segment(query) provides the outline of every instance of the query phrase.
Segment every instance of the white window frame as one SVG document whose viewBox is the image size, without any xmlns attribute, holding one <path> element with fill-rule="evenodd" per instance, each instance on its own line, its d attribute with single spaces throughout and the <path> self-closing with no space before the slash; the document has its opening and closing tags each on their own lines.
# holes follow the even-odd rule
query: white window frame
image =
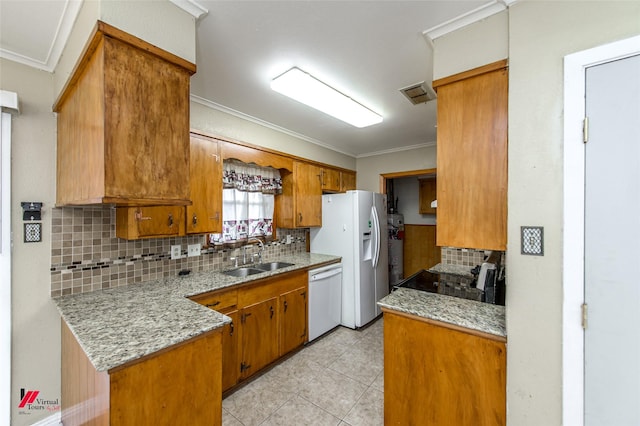
<svg viewBox="0 0 640 426">
<path fill-rule="evenodd" d="M 589 67 L 640 54 L 640 35 L 565 56 L 564 61 L 564 163 L 563 228 L 563 362 L 562 374 L 563 386 L 563 426 L 584 425 L 584 332 L 581 325 L 581 306 L 584 302 L 584 212 L 585 154 L 582 131 L 582 125 L 585 114 L 585 99 L 586 95 L 585 74 Z"/>
<path fill-rule="evenodd" d="M 12 329 L 11 318 L 11 251 L 12 247 L 11 226 L 11 113 L 18 113 L 18 98 L 16 93 L 0 90 L 0 97 L 0 384 L 0 423 L 11 424 L 11 333 Z"/>
</svg>

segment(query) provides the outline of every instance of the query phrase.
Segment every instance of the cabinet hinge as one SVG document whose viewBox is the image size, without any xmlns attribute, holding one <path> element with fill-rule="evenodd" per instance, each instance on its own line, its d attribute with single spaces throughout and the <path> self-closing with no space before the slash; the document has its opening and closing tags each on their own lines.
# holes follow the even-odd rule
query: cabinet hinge
<svg viewBox="0 0 640 426">
<path fill-rule="evenodd" d="M 242 373 L 252 367 L 250 366 L 252 365 L 248 365 L 244 362 L 242 362 L 240 366 L 240 372 Z"/>
<path fill-rule="evenodd" d="M 585 331 L 587 329 L 588 315 L 588 305 L 584 302 L 581 306 L 581 319 L 582 327 Z"/>
<path fill-rule="evenodd" d="M 589 136 L 589 118 L 587 117 L 585 117 L 583 121 L 583 142 L 586 143 L 588 142 Z"/>
</svg>

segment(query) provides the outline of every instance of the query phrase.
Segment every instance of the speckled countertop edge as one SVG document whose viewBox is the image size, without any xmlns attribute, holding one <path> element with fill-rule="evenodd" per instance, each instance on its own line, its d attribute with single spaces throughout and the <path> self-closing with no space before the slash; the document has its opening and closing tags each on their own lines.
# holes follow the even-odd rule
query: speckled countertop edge
<svg viewBox="0 0 640 426">
<path fill-rule="evenodd" d="M 338 261 L 340 257 L 320 254 L 303 253 L 277 260 L 286 261 L 295 265 L 274 271 L 262 273 L 243 278 L 232 277 L 219 272 L 198 272 L 187 276 L 166 278 L 128 286 L 54 298 L 56 304 L 61 315 L 97 371 L 107 371 L 218 328 L 229 322 L 229 317 L 191 301 L 187 297 L 237 285 L 283 273 Z"/>
<path fill-rule="evenodd" d="M 474 278 L 474 276 L 471 272 L 472 267 L 469 266 L 455 265 L 439 263 L 434 266 L 428 269 L 428 273 L 429 272 L 440 274 L 448 274 L 462 276 L 468 278 Z"/>
<path fill-rule="evenodd" d="M 405 288 L 399 288 L 378 302 L 378 306 L 428 319 L 442 322 L 465 328 L 506 338 L 505 307 L 481 302 Z"/>
</svg>

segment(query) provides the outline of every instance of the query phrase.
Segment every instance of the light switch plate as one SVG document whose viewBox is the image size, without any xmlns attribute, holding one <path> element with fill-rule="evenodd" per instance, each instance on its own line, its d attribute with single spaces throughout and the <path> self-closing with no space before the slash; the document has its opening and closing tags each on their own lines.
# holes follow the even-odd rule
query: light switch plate
<svg viewBox="0 0 640 426">
<path fill-rule="evenodd" d="M 190 257 L 199 256 L 201 253 L 201 249 L 200 244 L 189 244 L 188 247 L 187 256 Z"/>
<path fill-rule="evenodd" d="M 171 259 L 177 259 L 181 258 L 181 246 L 179 245 L 172 245 L 171 248 Z"/>
</svg>

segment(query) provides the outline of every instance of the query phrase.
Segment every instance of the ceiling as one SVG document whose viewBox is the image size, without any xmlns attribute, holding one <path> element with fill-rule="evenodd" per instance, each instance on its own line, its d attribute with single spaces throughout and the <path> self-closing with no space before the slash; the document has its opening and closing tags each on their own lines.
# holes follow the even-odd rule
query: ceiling
<svg viewBox="0 0 640 426">
<path fill-rule="evenodd" d="M 461 27 L 473 16 L 475 20 L 503 8 L 510 0 L 386 1 L 225 1 L 197 0 L 197 4 L 208 11 L 197 21 L 196 42 L 197 73 L 192 77 L 191 92 L 194 100 L 288 133 L 345 154 L 357 157 L 433 144 L 436 139 L 436 101 L 414 105 L 398 90 L 423 81 L 431 85 L 433 52 L 430 40 L 443 33 L 447 25 Z M 66 0 L 0 0 L 0 56 L 49 71 L 54 69 L 82 2 Z M 269 81 L 295 65 L 383 116 L 383 122 L 366 128 L 357 128 L 312 109 L 271 90 Z M 176 5 L 194 0 L 172 0 Z"/>
</svg>

